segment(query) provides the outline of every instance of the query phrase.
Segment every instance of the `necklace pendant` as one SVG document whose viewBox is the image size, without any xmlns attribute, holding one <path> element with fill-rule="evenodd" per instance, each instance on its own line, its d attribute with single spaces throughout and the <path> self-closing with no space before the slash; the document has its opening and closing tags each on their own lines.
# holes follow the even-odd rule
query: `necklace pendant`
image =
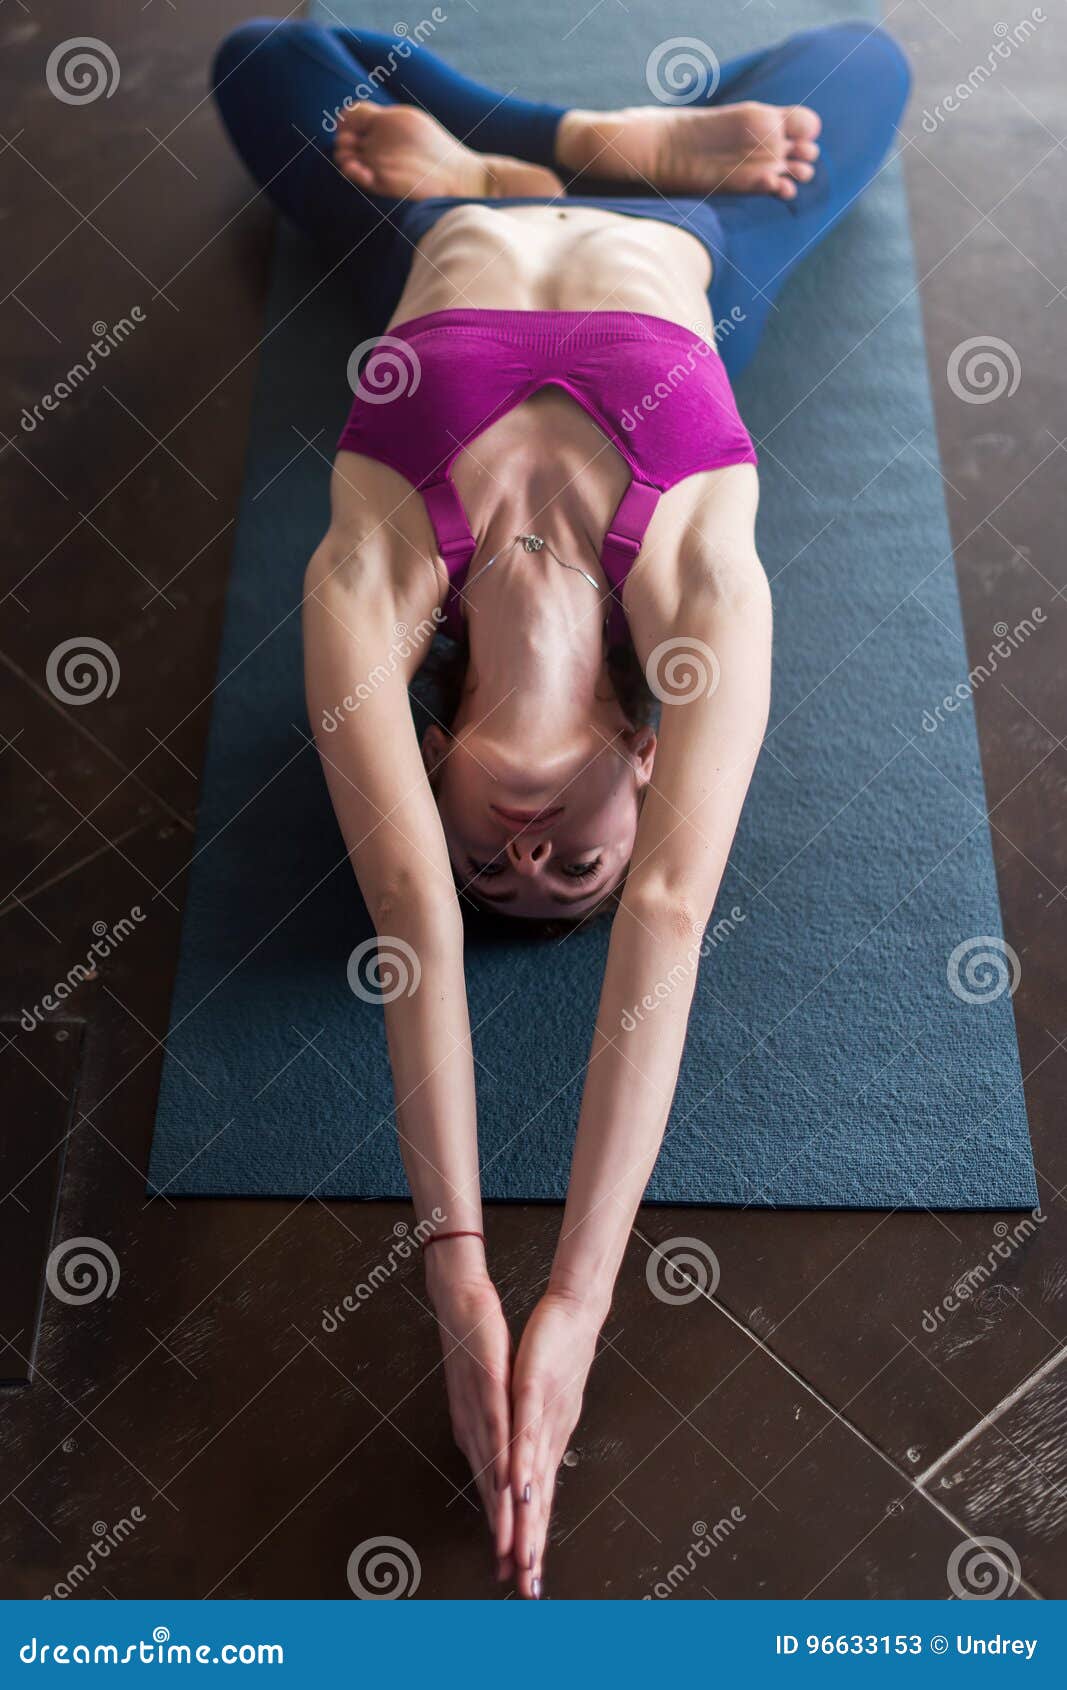
<svg viewBox="0 0 1067 1690">
<path fill-rule="evenodd" d="M 523 534 L 518 537 L 521 542 L 525 551 L 529 553 L 541 551 L 545 545 L 545 541 L 539 535 L 532 534 Z"/>
</svg>

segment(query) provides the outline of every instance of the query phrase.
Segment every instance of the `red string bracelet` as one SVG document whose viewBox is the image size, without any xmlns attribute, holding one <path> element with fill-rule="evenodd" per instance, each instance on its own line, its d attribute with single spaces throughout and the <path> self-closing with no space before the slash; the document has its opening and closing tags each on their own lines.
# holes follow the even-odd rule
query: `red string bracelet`
<svg viewBox="0 0 1067 1690">
<path fill-rule="evenodd" d="M 450 1239 L 465 1237 L 474 1237 L 480 1239 L 484 1246 L 485 1240 L 484 1235 L 481 1231 L 465 1230 L 457 1230 L 433 1234 L 422 1242 L 422 1249 L 424 1250 L 433 1244 Z"/>
</svg>

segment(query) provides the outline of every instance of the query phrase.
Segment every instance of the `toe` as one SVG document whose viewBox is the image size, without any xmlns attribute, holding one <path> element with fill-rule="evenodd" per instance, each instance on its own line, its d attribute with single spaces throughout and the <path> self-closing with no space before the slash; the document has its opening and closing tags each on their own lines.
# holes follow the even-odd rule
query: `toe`
<svg viewBox="0 0 1067 1690">
<path fill-rule="evenodd" d="M 790 160 L 787 166 L 788 176 L 799 182 L 810 182 L 815 174 L 814 167 L 807 162 L 796 160 Z"/>
<path fill-rule="evenodd" d="M 820 149 L 816 142 L 809 140 L 794 140 L 789 147 L 789 158 L 813 162 L 819 157 Z"/>
<path fill-rule="evenodd" d="M 775 190 L 778 196 L 784 200 L 793 200 L 798 192 L 795 184 L 788 176 L 784 175 L 777 179 Z"/>
<path fill-rule="evenodd" d="M 805 106 L 787 107 L 785 119 L 785 133 L 793 140 L 815 140 L 821 131 L 822 121 L 818 113 L 812 109 Z"/>
</svg>

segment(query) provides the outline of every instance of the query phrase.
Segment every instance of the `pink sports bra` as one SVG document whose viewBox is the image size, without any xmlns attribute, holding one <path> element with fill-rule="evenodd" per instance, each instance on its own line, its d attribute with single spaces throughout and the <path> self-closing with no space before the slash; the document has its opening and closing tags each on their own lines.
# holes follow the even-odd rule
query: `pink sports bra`
<svg viewBox="0 0 1067 1690">
<path fill-rule="evenodd" d="M 454 458 L 499 418 L 547 385 L 566 391 L 608 436 L 633 473 L 605 536 L 600 560 L 613 592 L 611 638 L 626 637 L 620 596 L 661 493 L 694 473 L 757 460 L 719 356 L 709 343 L 680 325 L 639 313 L 450 309 L 407 321 L 379 338 L 362 369 L 354 404 L 337 446 L 393 467 L 422 493 L 450 582 L 444 628 L 455 637 L 462 631 L 459 596 L 477 544 L 450 473 Z"/>
</svg>

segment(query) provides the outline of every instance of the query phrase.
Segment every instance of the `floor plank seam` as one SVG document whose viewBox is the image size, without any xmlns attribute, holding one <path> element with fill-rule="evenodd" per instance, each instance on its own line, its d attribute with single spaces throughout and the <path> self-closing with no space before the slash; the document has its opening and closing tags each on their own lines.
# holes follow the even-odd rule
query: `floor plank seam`
<svg viewBox="0 0 1067 1690">
<path fill-rule="evenodd" d="M 753 1345 L 764 1353 L 842 1425 L 875 1454 L 917 1495 L 938 1512 L 968 1541 L 974 1536 L 973 1531 L 942 1502 L 920 1486 L 919 1480 L 902 1469 L 890 1454 L 848 1417 L 835 1407 L 821 1391 L 717 1298 L 709 1296 L 707 1300 L 734 1325 Z M 1019 1585 L 1034 1600 L 1044 1600 L 1043 1595 L 1020 1574 Z"/>
<path fill-rule="evenodd" d="M 964 1434 L 915 1479 L 915 1483 L 922 1488 L 952 1459 L 978 1438 L 982 1432 L 991 1427 L 1011 1408 L 1023 1400 L 1030 1390 L 1057 1369 L 1067 1357 L 1067 1344 L 1051 1356 L 1002 1399 L 988 1414 L 984 1415 Z"/>
</svg>

